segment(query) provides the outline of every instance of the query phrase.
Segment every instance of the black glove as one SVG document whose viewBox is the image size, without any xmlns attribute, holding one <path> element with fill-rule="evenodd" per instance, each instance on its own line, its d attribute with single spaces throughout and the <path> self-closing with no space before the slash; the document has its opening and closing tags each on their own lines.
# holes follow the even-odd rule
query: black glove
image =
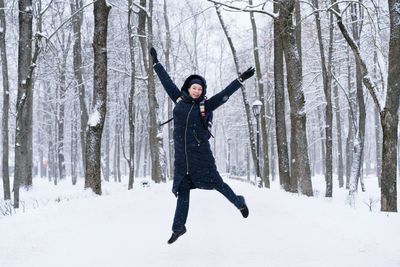
<svg viewBox="0 0 400 267">
<path fill-rule="evenodd" d="M 239 76 L 239 80 L 240 82 L 244 82 L 247 79 L 253 76 L 255 72 L 255 69 L 252 67 L 249 68 Z"/>
<path fill-rule="evenodd" d="M 159 62 L 157 58 L 157 53 L 156 51 L 152 46 L 150 50 L 150 55 L 151 55 L 153 60 L 153 64 L 155 64 Z"/>
</svg>

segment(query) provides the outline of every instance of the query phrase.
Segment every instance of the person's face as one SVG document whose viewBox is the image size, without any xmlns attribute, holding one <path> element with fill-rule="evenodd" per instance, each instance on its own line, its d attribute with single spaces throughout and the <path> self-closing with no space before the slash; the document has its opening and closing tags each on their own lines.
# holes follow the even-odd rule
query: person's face
<svg viewBox="0 0 400 267">
<path fill-rule="evenodd" d="M 200 97 L 203 91 L 203 89 L 201 85 L 197 84 L 192 84 L 188 90 L 190 97 L 193 97 L 191 98 L 196 99 Z"/>
</svg>

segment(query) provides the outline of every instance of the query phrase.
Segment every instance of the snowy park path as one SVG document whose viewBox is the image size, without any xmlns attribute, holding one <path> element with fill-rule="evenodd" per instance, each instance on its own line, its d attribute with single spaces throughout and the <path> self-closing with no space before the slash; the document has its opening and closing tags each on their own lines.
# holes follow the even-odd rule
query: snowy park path
<svg viewBox="0 0 400 267">
<path fill-rule="evenodd" d="M 285 193 L 277 189 L 259 189 L 247 184 L 228 180 L 236 192 L 245 195 L 250 211 L 250 217 L 244 220 L 238 211 L 216 191 L 192 190 L 191 203 L 187 225 L 188 232 L 172 245 L 166 243 L 171 233 L 170 229 L 175 206 L 175 198 L 170 191 L 171 184 L 153 185 L 149 188 L 142 188 L 138 183 L 133 190 L 127 191 L 121 184 L 103 185 L 104 196 L 97 197 L 76 187 L 61 185 L 58 193 L 35 192 L 21 192 L 33 198 L 44 199 L 55 199 L 59 193 L 58 202 L 40 206 L 9 217 L 0 217 L 0 266 L 15 267 L 108 267 L 149 266 L 153 267 L 198 266 L 247 266 L 386 266 L 400 266 L 400 218 L 399 214 L 385 214 L 378 212 L 369 212 L 366 205 L 359 203 L 357 209 L 350 208 L 341 201 L 326 200 L 322 197 L 310 198 Z"/>
</svg>

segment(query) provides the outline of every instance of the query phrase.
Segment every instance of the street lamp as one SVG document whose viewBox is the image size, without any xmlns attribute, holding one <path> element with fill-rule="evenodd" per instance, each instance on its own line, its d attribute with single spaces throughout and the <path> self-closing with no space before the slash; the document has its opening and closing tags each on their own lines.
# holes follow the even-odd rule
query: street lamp
<svg viewBox="0 0 400 267">
<path fill-rule="evenodd" d="M 227 141 L 228 145 L 228 149 L 227 164 L 227 171 L 229 174 L 229 175 L 233 174 L 231 172 L 231 143 L 232 139 L 230 138 L 228 138 Z"/>
<path fill-rule="evenodd" d="M 260 152 L 260 140 L 259 121 L 259 116 L 261 112 L 262 104 L 263 103 L 259 100 L 255 100 L 252 105 L 252 110 L 254 115 L 256 119 L 256 136 L 257 140 L 256 147 L 256 174 L 258 178 L 256 179 L 261 179 L 260 162 L 259 158 Z M 259 187 L 263 186 L 262 185 L 262 180 L 259 181 Z"/>
</svg>

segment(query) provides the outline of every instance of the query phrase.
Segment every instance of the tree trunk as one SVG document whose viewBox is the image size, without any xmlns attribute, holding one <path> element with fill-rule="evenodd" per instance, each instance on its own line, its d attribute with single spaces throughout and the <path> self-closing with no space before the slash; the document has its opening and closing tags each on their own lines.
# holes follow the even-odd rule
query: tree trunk
<svg viewBox="0 0 400 267">
<path fill-rule="evenodd" d="M 350 194 L 354 194 L 358 189 L 358 182 L 360 182 L 363 163 L 364 146 L 365 132 L 365 122 L 366 116 L 365 105 L 362 82 L 363 76 L 361 69 L 360 62 L 356 59 L 356 92 L 358 107 L 358 127 L 356 137 L 355 147 L 353 149 L 354 153 L 353 158 L 353 164 L 358 164 L 358 166 L 352 166 L 352 174 L 350 180 Z M 356 43 L 360 46 L 360 39 L 361 27 L 358 20 L 363 19 L 357 16 L 357 8 L 361 7 L 357 4 L 352 4 L 351 16 L 352 20 L 352 29 L 353 37 Z"/>
<path fill-rule="evenodd" d="M 135 112 L 134 98 L 136 87 L 136 80 L 135 76 L 136 76 L 135 54 L 134 27 L 132 24 L 133 19 L 132 0 L 128 0 L 129 9 L 128 12 L 128 21 L 129 45 L 130 51 L 131 73 L 130 88 L 128 102 L 128 107 L 129 139 L 129 162 L 128 160 L 129 167 L 129 171 L 128 190 L 133 189 L 135 170 L 135 116 L 136 110 Z"/>
<path fill-rule="evenodd" d="M 340 107 L 339 100 L 338 87 L 336 83 L 335 83 L 333 87 L 334 100 L 335 104 L 336 129 L 337 138 L 338 160 L 337 173 L 339 182 L 339 186 L 341 189 L 344 185 L 344 181 L 343 177 L 344 173 L 342 145 L 342 129 L 341 124 Z"/>
<path fill-rule="evenodd" d="M 157 121 L 157 114 L 159 107 L 156 98 L 154 73 L 152 67 L 152 60 L 147 57 L 149 51 L 153 44 L 152 43 L 153 36 L 152 35 L 152 17 L 153 1 L 149 0 L 148 8 L 150 15 L 147 19 L 147 36 L 146 33 L 146 18 L 147 14 L 142 8 L 139 12 L 139 26 L 138 28 L 139 38 L 141 45 L 145 69 L 148 77 L 148 95 L 149 117 L 149 139 L 151 162 L 151 179 L 157 183 L 166 181 L 166 168 L 165 155 L 162 143 L 162 135 L 159 134 L 160 130 Z M 141 0 L 139 4 L 143 7 L 146 7 L 146 0 Z M 146 46 L 146 35 L 148 41 Z"/>
<path fill-rule="evenodd" d="M 389 62 L 388 85 L 386 99 L 385 108 L 381 113 L 381 120 L 383 132 L 382 166 L 381 189 L 381 211 L 397 212 L 397 168 L 398 128 L 398 114 L 400 98 L 400 79 L 399 75 L 400 71 L 400 63 L 398 59 L 400 58 L 400 24 L 398 23 L 400 20 L 400 13 L 397 11 L 400 4 L 400 0 L 388 0 L 389 5 L 390 21 Z"/>
<path fill-rule="evenodd" d="M 0 0 L 0 28 L 2 29 L 0 32 L 0 57 L 2 64 L 3 97 L 2 132 L 2 172 L 3 184 L 4 200 L 9 200 L 11 197 L 10 185 L 9 174 L 9 126 L 8 122 L 9 112 L 9 99 L 10 91 L 8 73 L 7 53 L 6 48 L 6 19 L 4 10 L 5 10 L 4 0 Z"/>
<path fill-rule="evenodd" d="M 85 188 L 91 188 L 93 192 L 100 195 L 101 193 L 101 138 L 106 114 L 107 92 L 107 35 L 108 17 L 111 7 L 108 5 L 106 0 L 99 0 L 94 3 L 94 35 L 93 39 L 94 59 L 94 80 L 92 112 L 88 121 L 86 149 L 86 158 Z"/>
<path fill-rule="evenodd" d="M 76 186 L 77 180 L 77 173 L 78 165 L 77 161 L 78 149 L 78 139 L 77 132 L 78 134 L 77 116 L 78 114 L 76 104 L 74 101 L 73 108 L 72 116 L 71 135 L 71 170 L 72 184 Z"/>
<path fill-rule="evenodd" d="M 319 168 L 317 169 L 319 173 L 325 173 L 325 169 L 326 155 L 326 146 L 324 140 L 326 140 L 325 133 L 324 128 L 325 130 L 325 123 L 324 113 L 322 107 L 323 106 L 318 106 L 316 111 L 317 115 L 318 123 L 318 140 L 320 141 L 321 151 L 321 155 L 316 158 L 320 159 L 321 164 L 316 164 Z M 323 101 L 322 97 L 319 101 Z"/>
<path fill-rule="evenodd" d="M 102 160 L 103 160 L 102 166 L 104 166 L 103 175 L 105 181 L 108 182 L 109 182 L 110 178 L 110 129 L 109 124 L 111 123 L 108 123 L 108 128 L 107 126 L 107 122 L 104 130 L 105 132 L 105 138 L 104 142 L 105 150 L 103 154 Z M 109 118 L 105 120 L 109 122 Z"/>
<path fill-rule="evenodd" d="M 375 131 L 375 157 L 376 161 L 375 168 L 375 172 L 378 178 L 378 186 L 381 187 L 381 183 L 382 161 L 382 141 L 381 143 L 382 138 L 380 118 L 380 111 L 375 105 L 374 111 L 375 127 L 374 125 Z M 378 79 L 378 73 L 377 64 L 378 66 L 377 57 L 377 49 L 375 49 L 374 54 L 374 80 L 377 81 Z"/>
<path fill-rule="evenodd" d="M 275 105 L 275 117 L 276 137 L 278 157 L 278 167 L 281 187 L 286 191 L 291 191 L 290 182 L 290 166 L 288 149 L 286 128 L 285 111 L 285 101 L 284 78 L 283 43 L 282 45 L 281 28 L 281 21 L 275 18 L 274 23 L 274 83 Z M 279 3 L 274 2 L 274 11 L 276 14 L 279 10 Z M 295 189 L 297 192 L 297 187 Z"/>
<path fill-rule="evenodd" d="M 82 58 L 81 35 L 81 29 L 83 17 L 83 10 L 82 10 L 72 17 L 72 26 L 74 35 L 73 54 L 73 61 L 74 75 L 77 85 L 79 93 L 80 113 L 80 136 L 81 142 L 82 160 L 84 176 L 85 176 L 86 167 L 86 144 L 86 136 L 85 136 L 88 119 L 88 113 L 85 101 L 85 86 L 83 80 L 83 67 Z M 71 13 L 73 14 L 83 6 L 83 0 L 70 0 Z"/>
<path fill-rule="evenodd" d="M 16 115 L 15 153 L 15 158 L 14 183 L 13 187 L 14 195 L 14 207 L 19 209 L 19 189 L 20 185 L 28 186 L 32 185 L 32 157 L 28 157 L 32 154 L 31 138 L 32 130 L 32 81 L 33 77 L 31 76 L 32 60 L 32 21 L 33 19 L 32 0 L 18 0 L 19 12 L 19 29 L 18 56 L 18 87 Z"/>
<path fill-rule="evenodd" d="M 60 83 L 59 90 L 60 88 L 59 103 L 59 111 L 57 120 L 58 122 L 58 138 L 57 147 L 58 163 L 58 167 L 59 175 L 61 180 L 65 178 L 66 174 L 65 164 L 64 147 L 64 132 L 65 110 L 65 105 L 66 83 L 66 66 L 68 54 L 68 48 L 69 44 L 67 44 L 67 48 L 63 49 L 63 55 L 62 60 L 59 71 L 60 71 Z"/>
<path fill-rule="evenodd" d="M 397 23 L 400 18 L 398 11 L 399 4 L 398 0 L 393 1 L 389 0 L 389 9 L 391 24 L 391 31 L 389 45 L 389 64 L 388 87 L 385 108 L 382 110 L 373 84 L 370 79 L 366 63 L 362 58 L 358 47 L 356 43 L 350 36 L 342 21 L 342 18 L 337 14 L 341 13 L 337 4 L 334 7 L 338 25 L 344 37 L 351 48 L 356 59 L 360 67 L 364 84 L 370 93 L 375 104 L 380 111 L 383 133 L 382 165 L 381 196 L 381 211 L 388 211 L 397 212 L 397 147 L 398 135 L 397 131 L 398 127 L 398 113 L 400 98 L 399 79 L 398 74 L 400 70 L 399 64 L 397 59 L 400 55 L 400 25 Z"/>
<path fill-rule="evenodd" d="M 331 88 L 331 68 L 332 55 L 333 33 L 332 20 L 330 21 L 329 34 L 329 45 L 328 62 L 325 58 L 325 52 L 323 40 L 322 36 L 321 23 L 320 19 L 319 12 L 315 12 L 316 21 L 320 52 L 323 81 L 323 87 L 325 98 L 326 103 L 325 112 L 325 146 L 326 150 L 325 159 L 325 170 L 326 192 L 325 197 L 332 197 L 333 186 L 332 185 L 332 128 L 333 116 L 332 111 Z M 313 0 L 315 9 L 319 10 L 318 4 L 318 0 Z"/>
<path fill-rule="evenodd" d="M 261 178 L 261 182 L 263 181 L 263 177 L 261 175 L 260 169 L 257 163 L 257 157 L 255 141 L 255 136 L 251 116 L 251 107 L 250 107 L 246 91 L 244 86 L 242 84 L 241 89 L 243 101 L 245 107 L 247 122 L 248 129 L 249 133 L 250 145 L 252 157 L 256 172 L 257 177 Z M 216 11 L 222 28 L 229 44 L 232 54 L 235 66 L 238 76 L 240 75 L 239 64 L 235 49 L 233 45 L 232 39 L 231 39 L 223 20 L 220 12 L 220 8 L 215 4 Z"/>
<path fill-rule="evenodd" d="M 262 173 L 263 183 L 265 187 L 270 188 L 270 182 L 269 175 L 270 177 L 269 162 L 268 139 L 267 130 L 266 109 L 268 104 L 265 98 L 264 86 L 264 82 L 262 77 L 258 46 L 258 41 L 257 28 L 255 20 L 254 13 L 250 11 L 250 18 L 252 27 L 253 35 L 253 45 L 255 62 L 256 76 L 259 92 L 259 96 L 262 103 L 260 120 L 261 124 L 262 148 L 262 155 L 263 157 L 261 162 L 263 163 Z M 249 4 L 253 5 L 252 0 L 249 0 Z"/>
<path fill-rule="evenodd" d="M 170 59 L 171 47 L 172 43 L 170 29 L 168 16 L 167 9 L 167 0 L 164 0 L 164 21 L 165 25 L 166 35 L 165 59 L 166 69 L 167 73 L 169 73 L 171 69 Z M 168 124 L 168 137 L 169 143 L 168 141 L 169 149 L 169 161 L 170 179 L 173 179 L 174 175 L 174 152 L 173 129 L 173 124 L 171 123 L 172 124 Z M 173 106 L 171 101 L 168 101 L 168 118 L 172 118 L 173 116 Z"/>
<path fill-rule="evenodd" d="M 306 132 L 306 114 L 304 108 L 305 102 L 302 84 L 302 77 L 300 63 L 294 32 L 292 20 L 292 15 L 295 3 L 295 0 L 282 0 L 279 18 L 282 23 L 282 38 L 285 57 L 287 70 L 287 80 L 289 96 L 289 100 L 291 109 L 291 149 L 292 171 L 291 175 L 292 179 L 297 179 L 298 183 L 297 183 L 301 193 L 309 196 L 313 196 L 310 167 L 308 153 L 308 148 Z"/>
<path fill-rule="evenodd" d="M 142 170 L 138 167 L 140 166 L 144 167 L 142 166 L 146 163 L 140 164 L 142 155 L 142 150 L 143 142 L 145 141 L 144 134 L 143 115 L 143 111 L 139 113 L 137 121 L 141 122 L 139 126 L 138 143 L 137 142 L 136 154 L 136 158 L 135 160 L 137 168 L 136 168 L 135 172 L 135 176 L 137 177 L 140 175 L 139 171 Z M 139 116 L 140 114 L 140 118 L 139 120 Z"/>
<path fill-rule="evenodd" d="M 115 131 L 115 135 L 114 156 L 114 181 L 117 182 L 121 182 L 121 177 L 120 158 L 120 148 L 121 140 L 120 142 L 121 136 L 121 127 L 120 118 L 117 118 L 116 123 Z"/>
<path fill-rule="evenodd" d="M 354 91 L 352 90 L 351 83 L 351 79 L 352 75 L 351 74 L 350 53 L 351 52 L 347 51 L 347 81 L 349 100 L 350 100 L 348 112 L 348 134 L 346 140 L 346 189 L 349 189 L 351 172 L 351 167 L 353 159 L 353 155 L 352 150 L 354 142 L 354 126 L 353 122 L 354 118 L 353 117 L 355 114 L 352 112 L 354 104 Z"/>
</svg>

